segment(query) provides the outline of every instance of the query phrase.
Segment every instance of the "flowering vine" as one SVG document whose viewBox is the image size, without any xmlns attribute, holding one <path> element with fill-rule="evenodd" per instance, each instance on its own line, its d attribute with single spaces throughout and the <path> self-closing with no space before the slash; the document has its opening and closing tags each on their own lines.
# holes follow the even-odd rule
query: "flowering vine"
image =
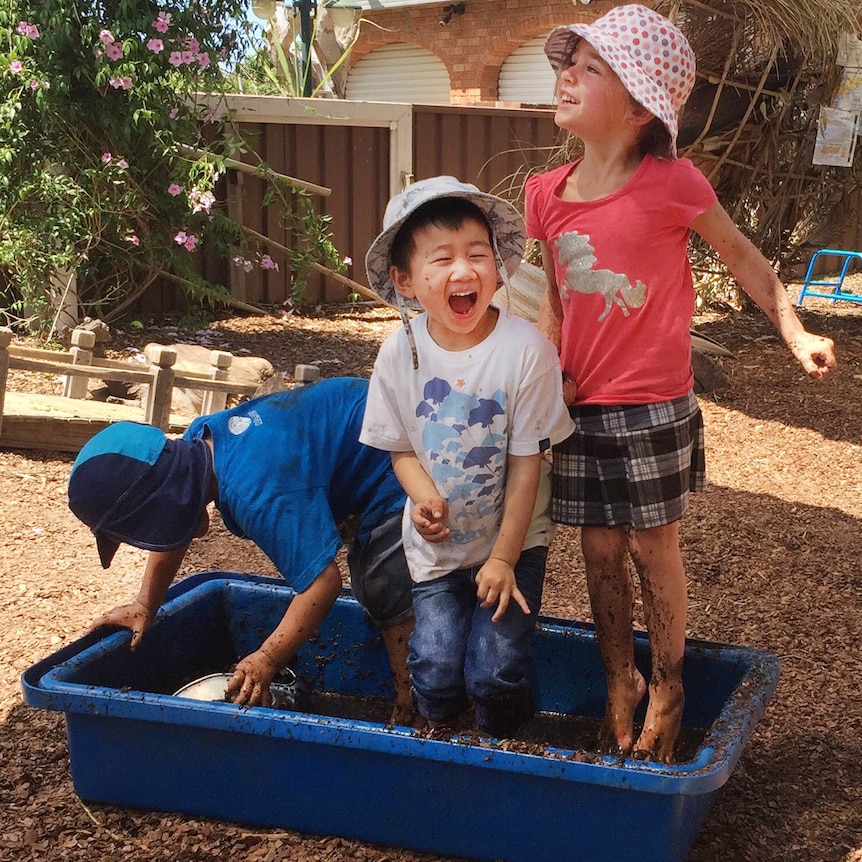
<svg viewBox="0 0 862 862">
<path fill-rule="evenodd" d="M 193 303 L 230 300 L 225 286 L 203 278 L 196 267 L 197 253 L 206 248 L 230 259 L 238 255 L 275 274 L 280 265 L 225 214 L 218 188 L 226 173 L 225 159 L 254 147 L 213 110 L 213 98 L 228 92 L 227 73 L 242 59 L 247 0 L 5 0 L 0 7 L 0 304 L 9 319 L 15 309 L 48 307 L 47 274 L 62 268 L 78 275 L 79 297 L 86 312 L 108 317 L 130 306 L 156 279 L 179 285 Z M 271 178 L 269 199 L 281 206 L 285 225 L 311 232 L 320 262 L 339 267 L 323 221 L 317 221 L 305 196 Z M 298 259 L 286 261 L 291 271 L 304 264 Z"/>
</svg>

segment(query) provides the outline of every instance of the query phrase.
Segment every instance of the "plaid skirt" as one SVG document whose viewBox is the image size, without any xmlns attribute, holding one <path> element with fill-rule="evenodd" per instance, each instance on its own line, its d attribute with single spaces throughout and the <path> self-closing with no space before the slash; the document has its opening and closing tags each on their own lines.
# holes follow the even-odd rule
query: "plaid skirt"
<svg viewBox="0 0 862 862">
<path fill-rule="evenodd" d="M 552 448 L 552 519 L 567 525 L 617 527 L 629 525 L 639 530 L 665 525 L 680 519 L 688 507 L 689 492 L 703 490 L 706 486 L 703 418 L 694 392 L 680 398 L 654 404 L 614 406 L 586 405 L 569 409 L 577 427 L 570 437 Z"/>
</svg>

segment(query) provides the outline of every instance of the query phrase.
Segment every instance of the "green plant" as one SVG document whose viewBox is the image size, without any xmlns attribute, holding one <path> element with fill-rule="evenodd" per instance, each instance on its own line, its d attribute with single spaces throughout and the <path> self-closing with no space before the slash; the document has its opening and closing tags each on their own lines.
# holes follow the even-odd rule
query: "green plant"
<svg viewBox="0 0 862 862">
<path fill-rule="evenodd" d="M 325 29 L 322 23 L 328 11 L 321 2 L 317 7 L 317 14 L 311 18 L 309 36 L 311 45 L 315 47 L 319 63 L 313 63 L 311 51 L 305 52 L 301 44 L 301 37 L 293 25 L 277 27 L 278 19 L 272 18 L 264 35 L 265 43 L 245 58 L 238 71 L 235 83 L 236 89 L 250 94 L 295 97 L 303 97 L 305 80 L 309 78 L 311 85 L 311 96 L 327 95 L 330 88 L 334 89 L 336 96 L 343 97 L 336 84 L 336 74 L 347 60 L 360 32 L 359 21 L 345 33 L 345 41 L 339 42 L 333 35 L 330 40 L 330 46 L 337 46 L 340 53 L 328 62 L 322 59 L 324 53 L 318 43 Z M 295 32 L 291 47 L 286 52 L 282 38 Z"/>
<path fill-rule="evenodd" d="M 8 317 L 27 309 L 44 319 L 55 298 L 45 286 L 54 271 L 76 273 L 80 302 L 87 313 L 109 319 L 127 309 L 156 279 L 165 278 L 180 286 L 193 306 L 231 300 L 225 287 L 202 278 L 195 266 L 195 253 L 205 248 L 226 257 L 238 254 L 253 265 L 277 268 L 262 241 L 228 218 L 217 201 L 218 182 L 232 156 L 254 150 L 224 110 L 221 98 L 230 89 L 228 77 L 248 50 L 244 0 L 0 0 L 0 282 Z M 313 259 L 337 268 L 341 265 L 323 221 L 315 215 L 309 197 L 261 164 L 271 190 L 268 200 L 279 206 L 284 224 L 306 238 L 286 253 L 289 269 L 296 271 Z"/>
</svg>

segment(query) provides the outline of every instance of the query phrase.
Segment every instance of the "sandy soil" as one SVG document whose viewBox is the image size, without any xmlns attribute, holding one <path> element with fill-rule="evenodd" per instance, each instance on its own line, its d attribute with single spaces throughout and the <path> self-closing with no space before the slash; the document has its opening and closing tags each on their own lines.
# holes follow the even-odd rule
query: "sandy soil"
<svg viewBox="0 0 862 862">
<path fill-rule="evenodd" d="M 696 497 L 682 530 L 690 593 L 689 635 L 697 638 L 755 646 L 776 653 L 783 662 L 778 690 L 702 827 L 687 862 L 862 862 L 862 576 L 860 570 L 862 379 L 862 308 L 814 301 L 801 312 L 809 328 L 832 336 L 838 345 L 841 370 L 820 384 L 807 379 L 760 315 L 715 313 L 701 316 L 694 323 L 734 351 L 734 358 L 719 360 L 731 386 L 700 398 L 706 421 L 710 490 Z M 329 862 L 444 862 L 437 857 L 347 841 L 80 802 L 72 788 L 62 715 L 24 706 L 18 675 L 31 664 L 81 635 L 97 613 L 135 596 L 145 554 L 125 547 L 107 573 L 99 567 L 91 535 L 67 511 L 64 486 L 72 458 L 64 454 L 0 450 L 0 568 L 5 589 L 0 599 L 0 859 L 130 860 L 277 859 Z M 398 322 L 390 312 L 365 307 L 290 318 L 223 318 L 193 339 L 224 349 L 264 356 L 289 374 L 297 363 L 318 363 L 324 376 L 369 374 L 378 343 Z M 576 530 L 560 528 L 551 552 L 543 612 L 572 619 L 590 619 Z M 251 545 L 227 534 L 217 517 L 210 534 L 193 545 L 182 574 L 218 568 L 273 574 L 272 565 Z M 172 329 L 115 330 L 112 351 L 177 338 Z M 58 392 L 58 382 L 13 372 L 9 387 Z M 620 810 L 620 828 L 626 828 L 626 812 Z"/>
</svg>

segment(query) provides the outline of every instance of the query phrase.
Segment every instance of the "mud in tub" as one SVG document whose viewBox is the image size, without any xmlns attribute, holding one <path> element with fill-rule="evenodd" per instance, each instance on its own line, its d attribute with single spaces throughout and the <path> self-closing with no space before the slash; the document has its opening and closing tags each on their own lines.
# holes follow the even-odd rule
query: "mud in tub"
<svg viewBox="0 0 862 862">
<path fill-rule="evenodd" d="M 201 701 L 171 694 L 193 679 L 224 670 L 258 646 L 274 627 L 294 594 L 280 580 L 223 572 L 196 574 L 174 586 L 157 620 L 135 653 L 128 651 L 128 632 L 86 636 L 26 670 L 22 677 L 25 701 L 32 706 L 65 712 L 73 786 L 82 800 L 165 811 L 327 835 L 469 859 L 514 862 L 676 862 L 684 859 L 704 817 L 731 772 L 778 682 L 778 658 L 752 648 L 690 641 L 684 659 L 685 738 L 693 741 L 683 760 L 670 766 L 590 754 L 576 737 L 582 724 L 594 729 L 603 711 L 605 690 L 595 631 L 587 624 L 542 617 L 535 640 L 535 680 L 540 715 L 529 730 L 530 741 L 503 741 L 464 737 L 429 739 L 410 729 L 385 725 L 392 694 L 385 649 L 355 600 L 343 595 L 299 657 L 296 672 L 310 683 L 317 711 L 310 713 Z M 340 716 L 328 703 L 371 705 L 361 718 Z M 639 665 L 648 668 L 648 647 L 644 636 L 637 643 Z M 543 732 L 572 741 L 536 742 Z"/>
</svg>

